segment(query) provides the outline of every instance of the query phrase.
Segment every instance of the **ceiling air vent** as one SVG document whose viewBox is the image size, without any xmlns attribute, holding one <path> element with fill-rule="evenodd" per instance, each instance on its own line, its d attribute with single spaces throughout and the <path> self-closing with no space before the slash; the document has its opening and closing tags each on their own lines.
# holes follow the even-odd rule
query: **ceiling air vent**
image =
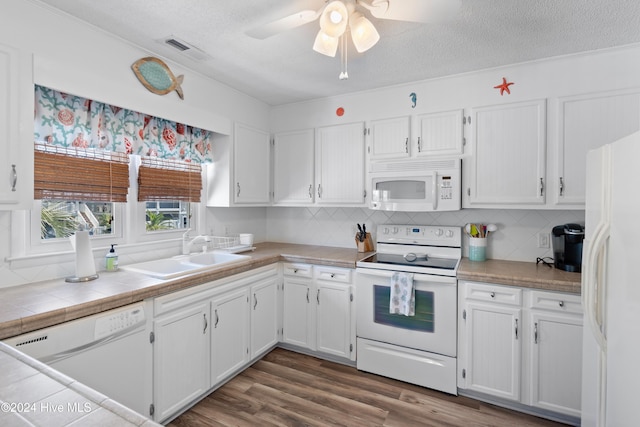
<svg viewBox="0 0 640 427">
<path fill-rule="evenodd" d="M 185 51 L 189 49 L 190 49 L 190 47 L 173 38 L 171 38 L 166 40 L 165 39 L 165 43 L 181 51 Z"/>
<path fill-rule="evenodd" d="M 190 58 L 197 61 L 204 61 L 210 59 L 212 59 L 210 55 L 185 41 L 171 35 L 155 41 L 159 43 L 170 46 L 180 52 L 180 54 Z"/>
</svg>

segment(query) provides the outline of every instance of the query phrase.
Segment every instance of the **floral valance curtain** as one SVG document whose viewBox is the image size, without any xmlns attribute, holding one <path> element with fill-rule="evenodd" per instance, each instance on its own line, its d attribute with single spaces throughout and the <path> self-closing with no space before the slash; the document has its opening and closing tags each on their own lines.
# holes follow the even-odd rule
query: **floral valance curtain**
<svg viewBox="0 0 640 427">
<path fill-rule="evenodd" d="M 36 84 L 35 91 L 35 141 L 61 147 L 90 148 L 197 163 L 212 161 L 211 132 L 190 126 L 141 113 L 56 91 Z"/>
</svg>

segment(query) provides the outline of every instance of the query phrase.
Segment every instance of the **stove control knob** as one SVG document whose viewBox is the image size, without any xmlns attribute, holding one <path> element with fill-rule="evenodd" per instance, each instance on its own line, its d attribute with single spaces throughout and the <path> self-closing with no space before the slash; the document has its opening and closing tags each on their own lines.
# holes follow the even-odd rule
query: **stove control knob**
<svg viewBox="0 0 640 427">
<path fill-rule="evenodd" d="M 399 230 L 398 227 L 393 227 L 393 231 L 392 232 L 393 234 L 397 234 Z"/>
<path fill-rule="evenodd" d="M 443 231 L 442 229 L 438 229 L 434 231 L 434 234 L 439 237 L 443 235 Z"/>
<path fill-rule="evenodd" d="M 383 234 L 389 234 L 389 228 L 385 227 L 383 231 Z"/>
<path fill-rule="evenodd" d="M 447 230 L 445 236 L 449 238 L 453 237 L 454 233 L 453 234 L 453 230 Z"/>
</svg>

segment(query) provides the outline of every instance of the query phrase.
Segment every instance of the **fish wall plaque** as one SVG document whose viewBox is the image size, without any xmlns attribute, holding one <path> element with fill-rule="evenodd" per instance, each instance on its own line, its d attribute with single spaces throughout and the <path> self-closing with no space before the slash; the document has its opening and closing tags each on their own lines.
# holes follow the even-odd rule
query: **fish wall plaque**
<svg viewBox="0 0 640 427">
<path fill-rule="evenodd" d="M 176 77 L 165 63 L 160 59 L 153 57 L 146 57 L 140 59 L 133 64 L 132 68 L 136 76 L 143 85 L 150 91 L 159 95 L 164 95 L 175 90 L 180 98 L 184 100 L 184 95 L 181 86 L 184 76 L 180 75 Z"/>
</svg>

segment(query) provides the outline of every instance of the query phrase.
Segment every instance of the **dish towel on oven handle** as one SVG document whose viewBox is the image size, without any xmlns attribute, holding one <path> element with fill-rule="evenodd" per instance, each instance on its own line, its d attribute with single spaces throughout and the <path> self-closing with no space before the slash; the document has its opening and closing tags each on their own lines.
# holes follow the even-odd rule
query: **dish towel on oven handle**
<svg viewBox="0 0 640 427">
<path fill-rule="evenodd" d="M 413 284 L 413 273 L 398 272 L 394 272 L 391 277 L 390 282 L 390 314 L 399 314 L 407 316 L 415 316 L 415 290 Z"/>
</svg>

